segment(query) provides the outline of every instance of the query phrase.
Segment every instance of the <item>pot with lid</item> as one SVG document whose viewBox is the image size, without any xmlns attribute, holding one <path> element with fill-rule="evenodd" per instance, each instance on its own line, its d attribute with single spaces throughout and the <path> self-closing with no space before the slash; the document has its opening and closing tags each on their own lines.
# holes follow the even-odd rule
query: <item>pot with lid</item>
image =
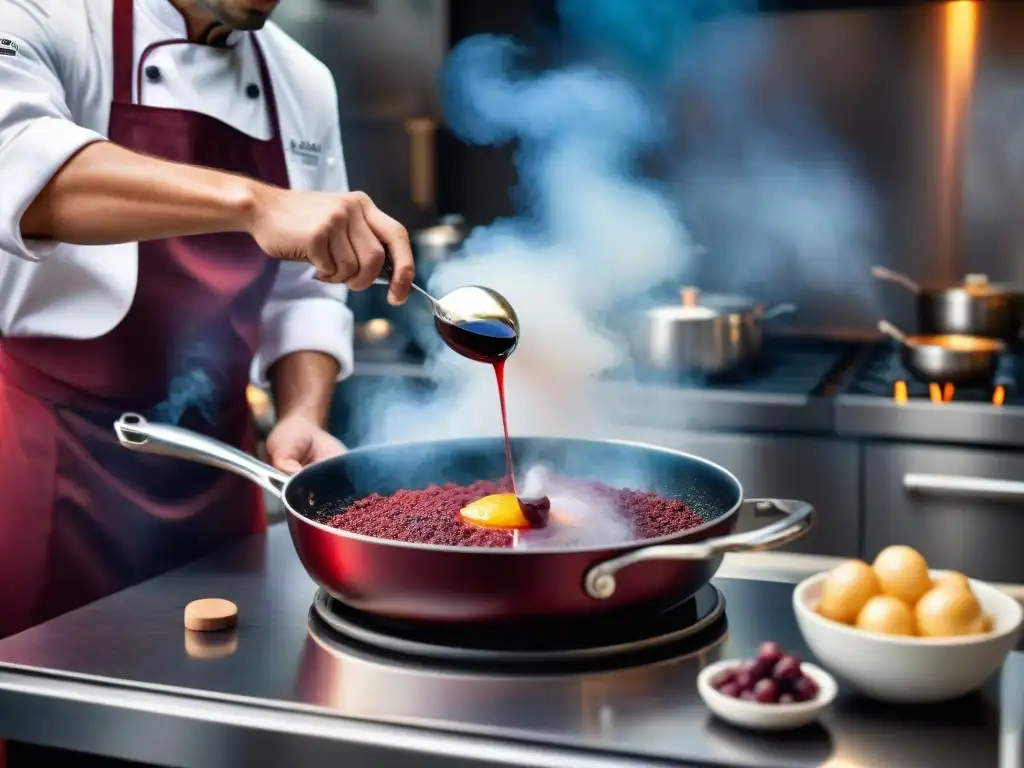
<svg viewBox="0 0 1024 768">
<path fill-rule="evenodd" d="M 769 309 L 755 300 L 740 296 L 717 294 L 703 294 L 697 287 L 682 288 L 680 304 L 653 307 L 646 312 L 635 343 L 638 362 L 659 371 L 688 372 L 709 375 L 720 375 L 755 364 L 760 360 L 764 337 L 764 322 L 795 312 L 797 308 L 792 304 L 782 304 Z"/>
<path fill-rule="evenodd" d="M 962 283 L 933 286 L 923 286 L 907 276 L 877 265 L 871 272 L 875 278 L 904 287 L 916 297 L 917 332 L 922 335 L 965 335 L 1015 341 L 1019 338 L 1024 317 L 1024 287 L 989 282 L 988 276 L 981 274 L 968 274 Z"/>
</svg>

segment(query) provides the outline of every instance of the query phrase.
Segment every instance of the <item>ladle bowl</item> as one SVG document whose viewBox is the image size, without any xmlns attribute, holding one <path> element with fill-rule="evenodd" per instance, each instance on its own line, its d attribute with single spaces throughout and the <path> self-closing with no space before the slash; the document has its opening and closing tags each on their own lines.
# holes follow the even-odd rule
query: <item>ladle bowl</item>
<svg viewBox="0 0 1024 768">
<path fill-rule="evenodd" d="M 436 298 L 414 282 L 411 287 L 430 303 L 437 331 L 446 344 L 460 355 L 480 362 L 497 363 L 507 358 L 518 345 L 520 330 L 518 316 L 508 300 L 492 289 L 481 286 L 463 286 Z M 391 278 L 393 266 L 389 256 L 376 283 L 387 284 Z"/>
</svg>

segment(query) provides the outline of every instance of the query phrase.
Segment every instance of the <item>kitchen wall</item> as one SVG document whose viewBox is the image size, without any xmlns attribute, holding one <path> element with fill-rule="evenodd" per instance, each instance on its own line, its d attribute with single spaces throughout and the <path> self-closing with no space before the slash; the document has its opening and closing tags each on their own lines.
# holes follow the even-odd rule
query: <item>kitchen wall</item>
<svg viewBox="0 0 1024 768">
<path fill-rule="evenodd" d="M 273 17 L 279 24 L 332 70 L 337 84 L 344 145 L 351 186 L 367 192 L 397 218 L 413 227 L 424 226 L 436 218 L 433 128 L 440 116 L 436 77 L 448 47 L 448 0 L 285 0 Z M 430 156 L 425 168 L 413 168 L 421 150 Z M 426 181 L 430 194 L 420 194 L 416 187 Z"/>
<path fill-rule="evenodd" d="M 681 212 L 714 257 L 692 265 L 686 279 L 707 288 L 749 291 L 770 300 L 795 300 L 801 307 L 799 328 L 866 333 L 882 315 L 909 326 L 912 301 L 898 288 L 877 284 L 867 276 L 872 263 L 884 264 L 926 282 L 958 279 L 966 271 L 985 271 L 995 279 L 1024 280 L 1024 249 L 1018 211 L 1024 211 L 1024 3 L 980 3 L 970 24 L 977 55 L 968 132 L 950 139 L 952 80 L 968 34 L 947 3 L 847 4 L 779 2 L 789 12 L 758 15 L 760 58 L 741 98 L 748 139 L 786 139 L 786 123 L 778 121 L 778 103 L 794 104 L 825 150 L 807 155 L 782 153 L 766 164 L 730 170 L 716 189 L 693 172 L 677 192 Z M 438 139 L 436 195 L 415 194 L 418 181 L 411 169 L 417 151 L 409 132 L 411 118 L 440 118 L 435 78 L 448 46 L 469 34 L 490 31 L 543 39 L 554 23 L 553 0 L 489 3 L 468 0 L 289 0 L 281 6 L 281 24 L 335 70 L 352 184 L 367 190 L 414 227 L 442 212 L 462 211 L 473 224 L 513 212 L 512 148 L 466 148 L 442 131 Z M 670 151 L 652 159 L 650 168 L 675 184 L 680 166 L 709 152 L 722 135 L 699 106 L 707 97 L 725 98 L 709 86 L 734 58 L 749 57 L 750 21 L 717 33 L 717 47 L 690 62 L 686 87 L 670 103 L 676 134 Z M 950 143 L 967 161 L 949 165 Z M 728 200 L 742 200 L 731 221 Z M 792 12 L 807 5 L 828 9 Z M 738 246 L 737 226 L 746 234 Z"/>
</svg>

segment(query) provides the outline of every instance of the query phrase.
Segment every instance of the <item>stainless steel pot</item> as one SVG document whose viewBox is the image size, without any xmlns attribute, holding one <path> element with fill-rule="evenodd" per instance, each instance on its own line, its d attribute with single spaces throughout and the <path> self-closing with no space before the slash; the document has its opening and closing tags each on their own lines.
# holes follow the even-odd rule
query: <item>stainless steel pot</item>
<svg viewBox="0 0 1024 768">
<path fill-rule="evenodd" d="M 994 338 L 1012 342 L 1019 338 L 1024 317 L 1024 288 L 1005 284 L 990 283 L 986 275 L 969 273 L 961 284 L 924 287 L 905 275 L 877 265 L 872 270 L 872 275 L 877 279 L 902 286 L 916 296 L 917 333 L 925 335 L 964 335 Z"/>
<path fill-rule="evenodd" d="M 636 340 L 637 361 L 656 370 L 679 372 L 693 372 L 708 375 L 723 374 L 755 363 L 760 359 L 764 337 L 763 322 L 797 311 L 794 304 L 782 304 L 766 310 L 762 303 L 741 296 L 702 294 L 697 288 L 684 288 L 681 293 L 682 301 L 679 305 L 658 306 L 647 311 Z"/>
</svg>

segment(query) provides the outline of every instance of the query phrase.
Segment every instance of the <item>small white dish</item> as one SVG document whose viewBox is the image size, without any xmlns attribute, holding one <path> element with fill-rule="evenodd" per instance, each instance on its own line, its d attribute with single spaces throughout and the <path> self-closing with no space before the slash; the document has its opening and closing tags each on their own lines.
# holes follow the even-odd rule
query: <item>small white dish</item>
<svg viewBox="0 0 1024 768">
<path fill-rule="evenodd" d="M 828 672 L 810 663 L 802 662 L 801 671 L 819 686 L 818 696 L 813 701 L 784 704 L 768 704 L 738 699 L 723 694 L 713 688 L 710 682 L 719 672 L 737 667 L 744 662 L 740 659 L 720 660 L 704 668 L 699 674 L 697 680 L 698 691 L 703 701 L 714 714 L 729 723 L 749 729 L 767 731 L 789 730 L 799 728 L 814 722 L 832 704 L 838 693 L 838 683 Z"/>
</svg>

